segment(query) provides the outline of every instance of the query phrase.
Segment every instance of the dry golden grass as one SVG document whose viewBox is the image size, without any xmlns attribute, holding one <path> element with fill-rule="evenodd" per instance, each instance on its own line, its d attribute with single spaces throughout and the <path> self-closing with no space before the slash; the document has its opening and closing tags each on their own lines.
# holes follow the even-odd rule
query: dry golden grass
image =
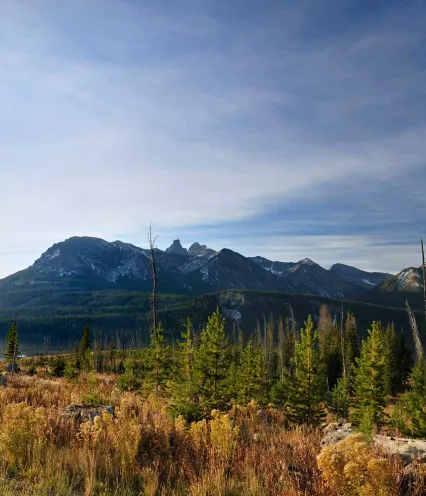
<svg viewBox="0 0 426 496">
<path fill-rule="evenodd" d="M 22 376 L 9 377 L 7 386 L 0 387 L 0 495 L 68 496 L 75 495 L 178 495 L 211 496 L 217 495 L 336 496 L 340 494 L 338 483 L 331 475 L 334 469 L 332 462 L 320 461 L 323 472 L 317 466 L 317 456 L 320 451 L 321 431 L 305 428 L 289 428 L 281 412 L 270 408 L 259 415 L 260 408 L 253 402 L 245 406 L 234 405 L 228 413 L 213 411 L 209 419 L 188 425 L 182 417 L 174 419 L 169 415 L 168 400 L 152 396 L 144 398 L 133 393 L 122 393 L 116 388 L 114 376 L 85 374 L 75 382 L 59 379 Z M 114 417 L 106 413 L 78 426 L 61 420 L 61 411 L 67 405 L 98 396 L 115 408 Z M 386 478 L 399 485 L 402 467 L 392 462 L 384 462 L 379 455 L 364 447 L 362 453 L 370 470 L 386 471 Z M 352 462 L 348 453 L 344 459 L 346 464 Z M 387 494 L 393 495 L 386 484 Z"/>
</svg>

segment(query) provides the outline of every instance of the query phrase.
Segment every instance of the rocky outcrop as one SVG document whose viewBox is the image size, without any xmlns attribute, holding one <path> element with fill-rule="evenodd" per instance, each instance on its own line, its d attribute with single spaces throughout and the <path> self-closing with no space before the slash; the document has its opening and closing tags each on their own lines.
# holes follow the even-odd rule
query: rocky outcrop
<svg viewBox="0 0 426 496">
<path fill-rule="evenodd" d="M 189 247 L 188 251 L 188 255 L 193 256 L 210 257 L 216 253 L 214 250 L 209 248 L 205 245 L 201 245 L 197 242 L 195 242 Z"/>
<path fill-rule="evenodd" d="M 389 437 L 390 436 L 374 435 L 373 442 L 382 449 L 386 454 L 398 456 L 407 465 L 420 458 L 426 458 L 426 440 L 401 438 Z M 321 447 L 333 446 L 344 439 L 356 433 L 350 423 L 331 423 L 324 430 L 324 436 L 321 442 Z"/>
<path fill-rule="evenodd" d="M 164 251 L 169 254 L 182 255 L 187 255 L 188 251 L 184 248 L 183 248 L 179 239 L 175 240 L 174 240 L 171 246 Z"/>
<path fill-rule="evenodd" d="M 112 415 L 114 415 L 114 408 L 110 405 L 93 405 L 71 404 L 63 409 L 61 416 L 62 420 L 73 421 L 76 423 L 81 423 L 87 421 L 93 421 L 96 416 L 101 416 L 103 412 L 107 412 Z"/>
<path fill-rule="evenodd" d="M 321 441 L 321 447 L 323 448 L 327 446 L 335 446 L 338 442 L 343 440 L 355 433 L 352 427 L 352 423 L 329 423 L 324 429 L 324 436 Z"/>
</svg>

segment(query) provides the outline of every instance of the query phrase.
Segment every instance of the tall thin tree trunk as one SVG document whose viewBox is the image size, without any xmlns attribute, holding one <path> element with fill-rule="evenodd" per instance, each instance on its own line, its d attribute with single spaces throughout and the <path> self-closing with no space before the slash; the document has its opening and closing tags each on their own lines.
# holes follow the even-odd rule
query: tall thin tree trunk
<svg viewBox="0 0 426 496">
<path fill-rule="evenodd" d="M 152 238 L 152 227 L 150 223 L 148 235 L 148 239 L 149 243 L 151 260 L 152 282 L 153 283 L 152 296 L 152 302 L 151 300 L 152 308 L 152 318 L 153 334 L 156 335 L 158 326 L 157 319 L 157 280 L 158 282 L 157 274 L 157 270 L 155 256 L 155 239 Z"/>
<path fill-rule="evenodd" d="M 343 302 L 343 298 L 342 296 L 341 315 L 340 333 L 341 335 L 341 353 L 342 357 L 343 377 L 347 378 L 348 380 L 346 368 L 345 349 L 344 342 L 345 344 L 344 333 L 344 311 Z"/>
</svg>

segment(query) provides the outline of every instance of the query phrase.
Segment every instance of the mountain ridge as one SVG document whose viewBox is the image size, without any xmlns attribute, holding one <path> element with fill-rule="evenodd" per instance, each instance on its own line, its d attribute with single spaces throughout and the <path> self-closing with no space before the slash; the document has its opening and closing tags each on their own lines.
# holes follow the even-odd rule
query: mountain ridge
<svg viewBox="0 0 426 496">
<path fill-rule="evenodd" d="M 216 251 L 195 241 L 187 250 L 177 238 L 166 250 L 155 248 L 160 292 L 193 295 L 229 289 L 272 290 L 343 298 L 354 297 L 363 291 L 379 285 L 394 276 L 386 273 L 371 273 L 343 264 L 335 264 L 328 270 L 306 257 L 297 262 L 272 261 L 260 256 L 246 257 L 228 248 Z M 151 290 L 151 263 L 149 250 L 121 241 L 108 242 L 100 238 L 75 236 L 51 245 L 30 267 L 0 280 L 0 290 L 34 287 L 61 289 L 108 290 L 113 289 L 147 291 Z"/>
</svg>

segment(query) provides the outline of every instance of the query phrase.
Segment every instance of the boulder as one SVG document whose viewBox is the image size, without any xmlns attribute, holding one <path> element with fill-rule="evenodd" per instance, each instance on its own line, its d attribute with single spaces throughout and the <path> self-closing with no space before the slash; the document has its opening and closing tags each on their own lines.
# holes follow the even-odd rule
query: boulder
<svg viewBox="0 0 426 496">
<path fill-rule="evenodd" d="M 7 377 L 3 375 L 0 375 L 0 386 L 6 386 L 7 384 Z"/>
<path fill-rule="evenodd" d="M 323 448 L 327 446 L 334 446 L 339 442 L 355 433 L 352 427 L 352 423 L 329 423 L 324 429 L 324 436 L 321 441 L 321 447 Z"/>
<path fill-rule="evenodd" d="M 407 465 L 416 459 L 426 457 L 426 440 L 389 437 L 390 436 L 374 435 L 373 442 L 389 455 L 395 455 L 401 458 L 404 464 Z M 324 436 L 321 442 L 321 447 L 333 446 L 344 439 L 354 434 L 355 432 L 350 423 L 333 423 L 328 425 L 324 430 Z"/>
<path fill-rule="evenodd" d="M 76 423 L 81 423 L 89 420 L 93 422 L 94 418 L 97 416 L 101 416 L 103 412 L 107 412 L 114 416 L 114 408 L 110 405 L 93 405 L 71 404 L 63 409 L 61 416 L 62 420 L 70 420 Z"/>
</svg>

